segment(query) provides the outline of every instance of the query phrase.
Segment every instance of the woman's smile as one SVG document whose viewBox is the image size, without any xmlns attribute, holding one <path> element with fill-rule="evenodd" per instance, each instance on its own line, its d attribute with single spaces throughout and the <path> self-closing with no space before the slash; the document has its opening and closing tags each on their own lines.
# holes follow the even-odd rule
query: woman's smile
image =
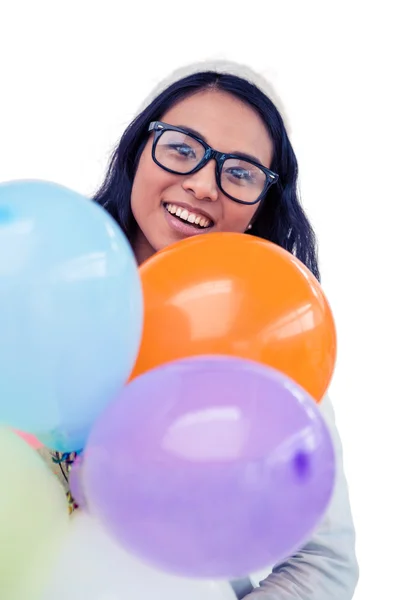
<svg viewBox="0 0 400 600">
<path fill-rule="evenodd" d="M 181 233 L 185 236 L 192 236 L 210 231 L 214 225 L 213 219 L 203 211 L 186 204 L 165 202 L 162 205 L 166 220 L 168 224 L 173 230 Z"/>
</svg>

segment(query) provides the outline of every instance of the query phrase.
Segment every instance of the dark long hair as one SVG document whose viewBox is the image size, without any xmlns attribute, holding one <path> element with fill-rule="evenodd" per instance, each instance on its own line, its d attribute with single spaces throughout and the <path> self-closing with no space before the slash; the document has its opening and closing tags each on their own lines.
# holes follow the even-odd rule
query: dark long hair
<svg viewBox="0 0 400 600">
<path fill-rule="evenodd" d="M 281 115 L 273 103 L 260 89 L 250 82 L 235 75 L 210 71 L 205 71 L 187 76 L 172 84 L 158 95 L 132 122 L 127 128 L 113 154 L 104 181 L 93 199 L 104 207 L 115 219 L 131 240 L 137 225 L 131 211 L 130 198 L 132 185 L 139 160 L 148 138 L 148 126 L 151 121 L 160 120 L 165 112 L 179 101 L 203 89 L 210 88 L 230 93 L 255 109 L 266 125 L 272 139 L 274 151 L 271 169 L 279 174 L 278 183 L 270 187 L 266 197 L 261 201 L 251 228 L 247 233 L 258 236 L 275 243 L 293 254 L 320 280 L 315 233 L 299 201 L 297 185 L 298 171 L 298 164 Z"/>
</svg>

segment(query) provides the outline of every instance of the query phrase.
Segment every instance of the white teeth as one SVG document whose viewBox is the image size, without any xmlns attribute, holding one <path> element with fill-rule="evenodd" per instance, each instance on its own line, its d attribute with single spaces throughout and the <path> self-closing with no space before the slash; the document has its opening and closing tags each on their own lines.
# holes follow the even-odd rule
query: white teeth
<svg viewBox="0 0 400 600">
<path fill-rule="evenodd" d="M 182 208 L 176 205 L 172 204 L 166 204 L 165 207 L 171 214 L 175 215 L 181 219 L 193 224 L 199 225 L 204 228 L 208 227 L 211 223 L 211 220 L 206 217 L 190 212 L 186 209 L 182 209 Z"/>
</svg>

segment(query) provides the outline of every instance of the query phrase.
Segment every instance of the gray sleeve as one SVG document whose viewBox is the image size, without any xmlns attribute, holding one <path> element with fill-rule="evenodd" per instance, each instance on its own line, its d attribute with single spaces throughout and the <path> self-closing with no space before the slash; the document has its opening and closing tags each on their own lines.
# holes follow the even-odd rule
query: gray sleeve
<svg viewBox="0 0 400 600">
<path fill-rule="evenodd" d="M 333 408 L 330 399 L 326 398 L 321 402 L 320 407 L 332 435 L 337 457 L 337 475 L 334 493 L 329 507 L 324 519 L 309 542 L 295 555 L 275 566 L 269 576 L 252 592 L 246 596 L 247 600 L 350 600 L 353 596 L 358 580 L 358 565 L 355 553 L 355 534 L 349 500 L 347 484 L 343 467 L 342 446 L 336 426 Z"/>
</svg>

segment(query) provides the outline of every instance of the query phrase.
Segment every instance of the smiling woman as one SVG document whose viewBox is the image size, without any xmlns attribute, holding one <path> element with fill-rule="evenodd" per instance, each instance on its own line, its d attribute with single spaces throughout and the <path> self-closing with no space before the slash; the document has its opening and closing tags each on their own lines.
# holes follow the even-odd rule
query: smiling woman
<svg viewBox="0 0 400 600">
<path fill-rule="evenodd" d="M 273 144 L 267 128 L 259 114 L 251 107 L 233 95 L 221 90 L 214 84 L 177 102 L 162 115 L 163 122 L 152 122 L 149 127 L 152 132 L 141 155 L 131 194 L 131 208 L 139 228 L 133 242 L 134 249 L 140 260 L 182 238 L 206 231 L 220 231 L 243 232 L 248 228 L 256 212 L 258 204 L 270 185 L 279 178 L 269 168 L 273 154 Z"/>
<path fill-rule="evenodd" d="M 228 67 L 221 72 L 215 69 L 193 72 L 163 87 L 126 129 L 112 157 L 106 177 L 94 199 L 111 213 L 124 230 L 132 245 L 139 263 L 166 246 L 189 235 L 200 233 L 203 229 L 187 224 L 188 220 L 204 217 L 210 221 L 202 222 L 207 231 L 247 232 L 269 240 L 292 252 L 319 278 L 319 273 L 314 232 L 301 206 L 297 193 L 297 161 L 282 117 L 272 100 L 247 78 L 231 74 Z M 177 229 L 184 214 L 185 231 Z M 172 208 L 179 217 L 169 217 Z M 233 71 L 238 65 L 231 65 Z"/>
<path fill-rule="evenodd" d="M 297 256 L 319 280 L 319 272 L 314 232 L 300 204 L 297 191 L 297 161 L 287 133 L 284 120 L 270 96 L 261 91 L 260 78 L 245 68 L 245 77 L 237 75 L 238 65 L 225 65 L 221 67 L 201 70 L 195 66 L 192 73 L 180 76 L 160 90 L 126 129 L 113 155 L 105 180 L 94 198 L 115 218 L 127 235 L 139 264 L 160 250 L 181 239 L 211 231 L 248 233 L 271 241 Z M 336 488 L 327 515 L 309 542 L 295 555 L 275 566 L 271 575 L 261 583 L 260 587 L 250 593 L 250 600 L 256 595 L 269 600 L 303 599 L 308 600 L 351 599 L 357 582 L 358 569 L 355 553 L 355 536 L 341 454 L 341 445 L 329 399 L 325 398 L 320 405 L 336 446 L 337 466 Z M 260 278 L 267 277 L 260 263 Z"/>
</svg>

